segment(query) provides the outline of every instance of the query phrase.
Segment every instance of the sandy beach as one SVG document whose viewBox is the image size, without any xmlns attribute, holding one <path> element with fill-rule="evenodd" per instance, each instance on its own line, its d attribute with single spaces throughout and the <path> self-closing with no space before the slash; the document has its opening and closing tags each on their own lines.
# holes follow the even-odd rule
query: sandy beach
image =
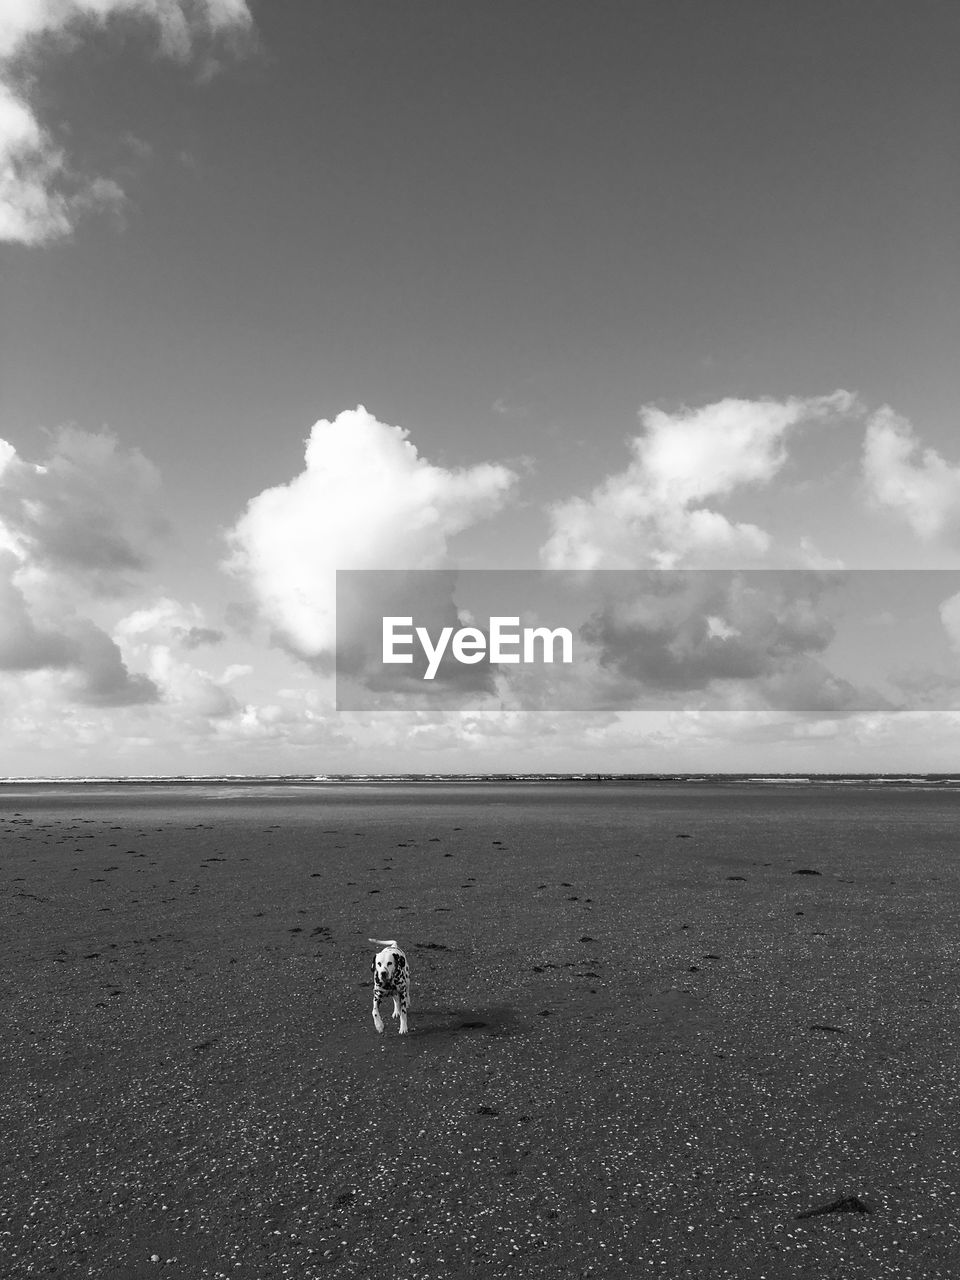
<svg viewBox="0 0 960 1280">
<path fill-rule="evenodd" d="M 959 882 L 956 791 L 899 787 L 640 785 L 430 785 L 289 787 L 0 788 L 0 882 L 3 912 L 0 1246 L 8 1276 L 199 1277 L 534 1277 L 945 1277 L 957 1274 L 960 1144 Z M 399 939 L 412 969 L 411 1035 L 372 1028 L 369 936 Z"/>
</svg>

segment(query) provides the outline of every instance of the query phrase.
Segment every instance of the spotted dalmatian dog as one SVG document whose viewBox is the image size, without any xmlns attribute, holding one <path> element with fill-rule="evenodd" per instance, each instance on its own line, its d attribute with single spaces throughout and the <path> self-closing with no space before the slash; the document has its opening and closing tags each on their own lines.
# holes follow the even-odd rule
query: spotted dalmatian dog
<svg viewBox="0 0 960 1280">
<path fill-rule="evenodd" d="M 395 940 L 386 941 L 371 938 L 367 939 L 382 948 L 377 954 L 371 968 L 374 973 L 373 1007 L 372 1014 L 375 1028 L 378 1033 L 383 1033 L 384 1025 L 378 1007 L 386 994 L 392 994 L 394 1003 L 392 1018 L 399 1018 L 399 1035 L 408 1034 L 408 1017 L 410 988 L 409 967 L 403 951 L 399 949 Z"/>
</svg>

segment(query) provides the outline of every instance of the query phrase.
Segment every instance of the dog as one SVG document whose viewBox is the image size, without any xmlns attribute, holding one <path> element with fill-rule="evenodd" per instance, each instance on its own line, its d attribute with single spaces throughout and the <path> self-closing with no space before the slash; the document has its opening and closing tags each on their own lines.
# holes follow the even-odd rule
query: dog
<svg viewBox="0 0 960 1280">
<path fill-rule="evenodd" d="M 367 940 L 382 948 L 377 954 L 371 968 L 374 974 L 373 1006 L 372 1015 L 376 1031 L 382 1034 L 385 1027 L 379 1011 L 380 1004 L 385 995 L 392 994 L 394 1002 L 392 1018 L 399 1018 L 399 1035 L 408 1034 L 408 1014 L 410 998 L 410 985 L 409 966 L 403 951 L 399 949 L 395 940 L 387 941 L 371 938 Z"/>
</svg>

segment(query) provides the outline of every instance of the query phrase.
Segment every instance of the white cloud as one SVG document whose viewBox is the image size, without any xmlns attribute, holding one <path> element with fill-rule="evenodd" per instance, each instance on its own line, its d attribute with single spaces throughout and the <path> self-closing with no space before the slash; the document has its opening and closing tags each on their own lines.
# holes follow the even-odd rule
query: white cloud
<svg viewBox="0 0 960 1280">
<path fill-rule="evenodd" d="M 839 570 L 845 567 L 843 559 L 835 556 L 824 555 L 812 538 L 807 535 L 802 535 L 799 541 L 800 558 L 804 567 L 820 570 Z"/>
<path fill-rule="evenodd" d="M 910 423 L 885 406 L 872 416 L 865 435 L 863 454 L 863 473 L 868 496 L 874 505 L 889 508 L 903 517 L 917 535 L 926 542 L 946 537 L 955 540 L 960 532 L 960 466 L 950 464 L 933 448 L 923 448 Z"/>
<path fill-rule="evenodd" d="M 214 35 L 249 29 L 251 17 L 246 0 L 3 0 L 0 10 L 0 58 L 11 58 L 20 53 L 26 44 L 37 36 L 73 30 L 85 23 L 102 24 L 121 16 L 129 16 L 149 22 L 158 31 L 163 51 L 170 56 L 189 57 L 198 40 Z"/>
<path fill-rule="evenodd" d="M 296 655 L 311 660 L 332 653 L 335 639 L 335 569 L 428 569 L 444 567 L 450 537 L 500 509 L 516 477 L 508 468 L 488 463 L 452 471 L 432 464 L 420 456 L 403 429 L 381 423 L 362 406 L 314 424 L 306 446 L 304 470 L 289 483 L 266 490 L 254 498 L 227 536 L 233 551 L 227 567 L 247 582 L 261 613 L 279 637 Z"/>
<path fill-rule="evenodd" d="M 65 668 L 71 663 L 72 649 L 66 637 L 54 628 L 39 624 L 33 617 L 22 588 L 15 579 L 21 562 L 10 552 L 0 551 L 0 671 L 27 671 L 48 668 Z"/>
<path fill-rule="evenodd" d="M 252 22 L 245 0 L 0 0 L 0 241 L 34 245 L 69 235 L 78 214 L 87 209 L 117 208 L 123 201 L 123 193 L 115 182 L 101 177 L 85 178 L 75 173 L 49 130 L 42 126 L 26 94 L 17 87 L 16 65 L 37 47 L 38 37 L 72 33 L 86 25 L 102 25 L 122 15 L 143 19 L 158 33 L 161 50 L 167 56 L 186 62 L 195 52 L 198 42 L 246 32 Z"/>
<path fill-rule="evenodd" d="M 120 640 L 137 643 L 176 643 L 186 649 L 193 649 L 202 644 L 216 644 L 224 638 L 222 631 L 208 625 L 200 607 L 194 604 L 188 606 L 167 597 L 162 597 L 150 606 L 137 610 L 120 620 L 114 630 Z"/>
<path fill-rule="evenodd" d="M 850 413 L 857 403 L 850 393 L 838 391 L 829 396 L 781 401 L 728 399 L 697 409 L 683 409 L 673 414 L 648 406 L 640 411 L 644 432 L 631 441 L 631 461 L 625 470 L 606 478 L 587 498 L 575 497 L 557 504 L 550 511 L 551 533 L 540 554 L 546 567 L 577 569 L 740 565 L 761 559 L 771 546 L 768 533 L 752 523 L 736 523 L 704 502 L 728 497 L 737 487 L 767 484 L 786 461 L 785 439 L 789 430 L 802 422 Z"/>
<path fill-rule="evenodd" d="M 144 569 L 151 544 L 167 528 L 159 510 L 160 479 L 154 466 L 138 450 L 123 450 L 109 432 L 91 433 L 67 427 L 52 435 L 49 452 L 41 464 L 22 460 L 8 442 L 0 440 L 0 545 L 13 549 L 28 568 L 68 574 L 103 592 L 122 589 L 127 574 Z"/>
<path fill-rule="evenodd" d="M 759 575 L 706 572 L 630 574 L 633 589 L 608 596 L 580 629 L 581 637 L 596 647 L 601 667 L 621 675 L 623 705 L 646 700 L 664 693 L 689 697 L 720 689 L 726 706 L 732 689 L 735 698 L 744 696 L 794 709 L 821 709 L 824 696 L 838 708 L 864 701 L 853 687 L 838 680 L 817 661 L 834 637 L 836 604 L 830 580 L 817 573 L 767 573 Z"/>
<path fill-rule="evenodd" d="M 47 616 L 30 601 L 20 580 L 21 564 L 11 552 L 0 552 L 0 673 L 42 672 L 59 676 L 58 686 L 71 701 L 102 706 L 123 706 L 155 701 L 159 695 L 158 687 L 147 677 L 129 672 L 117 645 L 103 630 L 88 619 L 68 612 L 58 617 Z"/>
<path fill-rule="evenodd" d="M 239 703 L 224 685 L 206 672 L 180 659 L 171 647 L 166 645 L 155 645 L 150 648 L 148 669 L 151 679 L 163 693 L 165 701 L 175 704 L 180 710 L 194 717 L 216 718 L 230 715 L 239 710 Z"/>
<path fill-rule="evenodd" d="M 224 670 L 219 678 L 219 682 L 223 685 L 229 684 L 237 680 L 253 674 L 254 668 L 252 665 L 244 663 L 234 663 L 228 665 Z"/>
<path fill-rule="evenodd" d="M 73 662 L 77 669 L 67 685 L 69 695 L 79 702 L 94 706 L 115 707 L 157 702 L 160 697 L 159 687 L 149 676 L 129 671 L 118 644 L 100 628 L 86 619 L 76 619 L 70 627 L 76 646 Z"/>
<path fill-rule="evenodd" d="M 150 543 L 163 527 L 158 507 L 159 478 L 153 466 L 138 451 L 121 451 L 112 435 L 87 433 L 71 428 L 55 434 L 43 463 L 24 461 L 7 441 L 0 441 L 0 670 L 25 679 L 30 672 L 46 674 L 51 692 L 72 701 L 97 706 L 126 706 L 156 701 L 160 690 L 149 677 L 130 671 L 116 642 L 81 608 L 91 597 L 112 597 L 130 589 L 131 579 L 147 566 Z"/>
<path fill-rule="evenodd" d="M 0 241 L 30 244 L 66 235 L 70 228 L 69 202 L 64 194 L 56 190 L 56 184 L 64 169 L 63 155 L 41 127 L 26 103 L 17 97 L 7 85 L 0 83 Z"/>
<path fill-rule="evenodd" d="M 232 668 L 219 680 L 182 655 L 196 650 L 199 646 L 220 643 L 223 633 L 207 625 L 203 612 L 196 604 L 186 605 L 168 597 L 162 597 L 149 606 L 136 610 L 119 620 L 112 632 L 128 663 L 145 668 L 154 684 L 162 693 L 164 701 L 189 718 L 214 718 L 231 715 L 239 710 L 239 703 L 225 686 L 233 678 L 250 669 L 245 667 Z"/>
</svg>

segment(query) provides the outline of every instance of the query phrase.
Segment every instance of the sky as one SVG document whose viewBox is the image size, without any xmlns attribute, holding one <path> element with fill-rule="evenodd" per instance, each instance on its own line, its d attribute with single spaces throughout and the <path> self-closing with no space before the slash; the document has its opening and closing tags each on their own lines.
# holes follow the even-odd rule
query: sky
<svg viewBox="0 0 960 1280">
<path fill-rule="evenodd" d="M 695 599 L 672 641 L 708 645 L 710 661 L 674 708 L 654 711 L 633 685 L 616 708 L 575 693 L 535 712 L 494 699 L 336 711 L 334 680 L 335 570 L 960 570 L 960 448 L 956 403 L 960 318 L 960 82 L 954 72 L 960 9 L 936 0 L 763 0 L 646 2 L 288 0 L 0 0 L 0 775 L 549 771 L 930 771 L 960 766 L 960 716 L 931 704 L 960 706 L 960 593 L 952 573 L 912 633 L 897 633 L 901 680 L 927 690 L 924 710 L 796 709 L 722 676 L 755 615 Z M 844 635 L 846 676 L 875 650 L 881 614 L 872 604 Z M 784 617 L 764 623 L 764 679 L 784 679 Z M 598 649 L 602 677 L 650 633 L 618 629 L 614 655 Z M 800 656 L 816 662 L 815 626 Z"/>
</svg>

